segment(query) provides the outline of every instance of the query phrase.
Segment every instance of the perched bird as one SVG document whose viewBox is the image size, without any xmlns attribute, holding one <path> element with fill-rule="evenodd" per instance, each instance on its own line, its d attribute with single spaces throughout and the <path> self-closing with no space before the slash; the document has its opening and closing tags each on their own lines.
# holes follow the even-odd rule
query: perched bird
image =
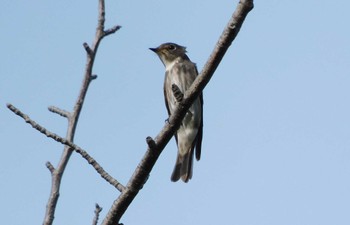
<svg viewBox="0 0 350 225">
<path fill-rule="evenodd" d="M 174 182 L 178 181 L 181 178 L 184 182 L 188 182 L 192 178 L 194 150 L 196 153 L 196 159 L 199 160 L 201 155 L 201 148 L 203 125 L 203 98 L 201 94 L 194 102 L 186 114 L 180 126 L 175 134 L 175 137 L 178 149 L 178 153 L 176 163 L 170 179 Z M 174 43 L 165 43 L 156 48 L 149 48 L 158 55 L 165 67 L 164 93 L 166 106 L 169 116 L 173 113 L 177 105 L 177 99 L 173 92 L 172 87 L 173 84 L 177 85 L 179 90 L 184 94 L 185 92 L 191 85 L 197 76 L 198 72 L 196 66 L 189 58 L 186 54 L 186 48 Z"/>
</svg>

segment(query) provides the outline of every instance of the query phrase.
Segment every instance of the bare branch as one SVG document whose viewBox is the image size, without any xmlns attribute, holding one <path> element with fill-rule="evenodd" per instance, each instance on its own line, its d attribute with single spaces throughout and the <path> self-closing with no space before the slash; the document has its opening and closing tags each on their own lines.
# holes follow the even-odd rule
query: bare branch
<svg viewBox="0 0 350 225">
<path fill-rule="evenodd" d="M 120 26 L 115 26 L 111 28 L 104 31 L 104 36 L 107 36 L 114 33 L 120 29 L 122 27 Z"/>
<path fill-rule="evenodd" d="M 26 123 L 28 123 L 34 128 L 40 132 L 44 134 L 48 137 L 55 139 L 57 142 L 57 137 L 59 136 L 55 134 L 48 131 L 43 127 L 38 124 L 34 121 L 30 119 L 30 117 L 22 112 L 14 106 L 12 104 L 8 103 L 7 106 L 12 112 L 21 117 L 25 120 Z"/>
<path fill-rule="evenodd" d="M 46 166 L 49 170 L 51 173 L 52 175 L 54 173 L 55 169 L 53 165 L 48 161 L 46 164 Z"/>
<path fill-rule="evenodd" d="M 6 105 L 9 109 L 22 118 L 35 129 L 49 137 L 65 145 L 61 159 L 56 169 L 49 162 L 45 164 L 52 174 L 52 183 L 50 196 L 47 205 L 46 212 L 43 224 L 48 225 L 52 224 L 59 194 L 61 179 L 66 166 L 73 151 L 78 153 L 92 165 L 99 174 L 121 192 L 120 196 L 115 200 L 113 204 L 102 223 L 104 225 L 120 224 L 120 219 L 143 186 L 147 180 L 152 169 L 164 148 L 176 131 L 178 127 L 192 103 L 198 97 L 212 77 L 216 69 L 227 50 L 237 35 L 247 14 L 253 9 L 253 0 L 241 0 L 216 45 L 201 73 L 194 82 L 188 91 L 182 94 L 177 86 L 173 87 L 173 93 L 177 100 L 181 102 L 157 136 L 154 140 L 150 137 L 146 138 L 148 148 L 143 158 L 135 170 L 126 187 L 123 186 L 106 172 L 103 169 L 85 150 L 74 144 L 74 136 L 78 121 L 90 82 L 98 77 L 92 74 L 92 70 L 97 50 L 101 40 L 105 37 L 116 32 L 121 26 L 115 26 L 106 30 L 104 29 L 105 17 L 105 5 L 104 0 L 99 0 L 99 12 L 98 21 L 95 38 L 91 48 L 86 42 L 83 45 L 87 53 L 87 60 L 83 82 L 72 113 L 60 109 L 55 107 L 49 107 L 50 111 L 58 114 L 67 118 L 69 122 L 66 138 L 63 138 L 56 134 L 49 131 L 31 119 L 25 114 L 11 104 Z M 97 224 L 99 215 L 102 209 L 96 204 L 95 216 L 93 224 Z"/>
<path fill-rule="evenodd" d="M 90 79 L 91 81 L 97 79 L 98 76 L 94 74 L 90 76 Z"/>
<path fill-rule="evenodd" d="M 103 33 L 104 29 L 105 17 L 105 1 L 103 0 L 99 0 L 99 14 L 98 21 L 97 32 L 99 32 Z"/>
<path fill-rule="evenodd" d="M 72 112 L 69 115 L 69 123 L 68 125 L 66 139 L 60 138 L 56 134 L 51 136 L 57 141 L 62 140 L 60 141 L 66 145 L 54 174 L 52 172 L 52 183 L 50 195 L 46 209 L 43 225 L 51 225 L 53 221 L 59 194 L 61 179 L 73 150 L 79 153 L 97 170 L 100 175 L 119 190 L 123 190 L 123 186 L 117 181 L 111 178 L 96 161 L 87 154 L 84 150 L 73 144 L 74 136 L 78 121 L 90 82 L 98 77 L 92 74 L 92 70 L 97 50 L 100 42 L 106 35 L 104 31 L 105 12 L 104 5 L 104 0 L 99 0 L 98 24 L 94 41 L 91 48 L 86 42 L 83 45 L 87 53 L 87 60 L 84 77 L 80 91 Z M 116 26 L 115 30 L 109 33 L 113 33 L 121 27 Z"/>
<path fill-rule="evenodd" d="M 88 55 L 92 56 L 94 54 L 92 50 L 89 45 L 85 42 L 84 41 L 83 46 L 85 49 Z"/>
<path fill-rule="evenodd" d="M 27 115 L 22 112 L 14 106 L 10 104 L 7 104 L 7 107 L 13 112 L 17 115 L 24 119 L 26 123 L 30 124 L 31 126 L 40 132 L 48 137 L 53 139 L 65 145 L 70 147 L 70 149 L 75 151 L 80 154 L 83 158 L 87 160 L 89 164 L 93 166 L 94 168 L 101 176 L 103 178 L 109 183 L 119 190 L 121 193 L 124 189 L 124 186 L 114 178 L 107 173 L 94 158 L 90 156 L 87 152 L 75 144 L 68 140 L 64 138 L 63 138 L 56 134 L 49 131 L 45 128 L 40 125 L 33 120 Z M 50 171 L 53 172 L 55 171 L 53 166 L 49 162 L 46 164 Z"/>
<path fill-rule="evenodd" d="M 146 141 L 150 149 L 155 149 L 156 148 L 156 144 L 154 140 L 153 141 L 152 137 L 148 136 L 146 139 Z"/>
<path fill-rule="evenodd" d="M 118 198 L 114 202 L 102 223 L 104 225 L 118 224 L 122 216 L 141 188 L 146 181 L 156 161 L 164 148 L 174 134 L 189 108 L 202 91 L 211 78 L 224 55 L 230 45 L 237 35 L 244 20 L 247 15 L 253 8 L 253 0 L 240 0 L 240 1 L 228 24 L 224 30 L 217 43 L 216 46 L 201 73 L 193 83 L 188 91 L 186 91 L 182 104 L 179 104 L 175 111 L 169 118 L 169 123 L 166 123 L 155 139 L 155 147 L 152 143 L 152 149 L 148 148 L 144 156 L 126 186 L 126 188 Z"/>
<path fill-rule="evenodd" d="M 93 220 L 92 225 L 97 225 L 99 217 L 99 215 L 102 210 L 102 209 L 96 202 L 95 207 L 95 209 L 94 213 L 95 211 L 95 216 Z"/>
<path fill-rule="evenodd" d="M 116 32 L 117 31 L 122 27 L 118 25 L 112 27 L 112 28 L 105 30 L 104 31 L 105 15 L 105 4 L 104 0 L 99 0 L 99 9 L 98 24 L 96 30 L 96 38 L 94 44 L 95 48 L 98 48 L 98 46 L 101 40 L 105 37 Z"/>
<path fill-rule="evenodd" d="M 57 114 L 63 117 L 68 118 L 72 115 L 69 114 L 71 113 L 67 111 L 54 106 L 49 106 L 48 109 L 49 111 Z"/>
</svg>

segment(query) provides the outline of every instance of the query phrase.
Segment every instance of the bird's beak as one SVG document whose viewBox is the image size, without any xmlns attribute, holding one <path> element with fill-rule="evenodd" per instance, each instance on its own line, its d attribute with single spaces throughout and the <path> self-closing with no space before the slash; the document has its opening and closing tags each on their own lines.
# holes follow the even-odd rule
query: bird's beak
<svg viewBox="0 0 350 225">
<path fill-rule="evenodd" d="M 158 48 L 149 48 L 150 50 L 156 53 L 158 52 Z"/>
</svg>

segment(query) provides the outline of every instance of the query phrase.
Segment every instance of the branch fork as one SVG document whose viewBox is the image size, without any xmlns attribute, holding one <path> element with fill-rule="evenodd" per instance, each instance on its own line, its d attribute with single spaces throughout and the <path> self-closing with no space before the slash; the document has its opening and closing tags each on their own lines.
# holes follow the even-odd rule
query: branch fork
<svg viewBox="0 0 350 225">
<path fill-rule="evenodd" d="M 58 202 L 61 179 L 73 151 L 75 151 L 83 156 L 82 157 L 88 161 L 102 177 L 117 189 L 122 192 L 124 190 L 124 186 L 120 184 L 117 180 L 112 177 L 83 149 L 73 143 L 75 133 L 77 124 L 83 105 L 90 82 L 98 77 L 92 74 L 92 70 L 94 63 L 95 56 L 101 40 L 107 36 L 114 33 L 122 27 L 116 26 L 104 31 L 105 13 L 105 5 L 104 0 L 99 0 L 99 7 L 98 26 L 97 24 L 95 39 L 91 47 L 87 43 L 83 43 L 83 46 L 87 54 L 87 61 L 85 69 L 85 73 L 81 89 L 72 112 L 67 111 L 54 106 L 47 107 L 49 111 L 68 119 L 68 125 L 66 138 L 63 138 L 56 134 L 49 131 L 31 119 L 25 114 L 11 104 L 7 104 L 7 107 L 13 112 L 22 118 L 34 128 L 45 135 L 65 145 L 61 158 L 56 168 L 48 161 L 45 166 L 49 169 L 52 177 L 51 192 L 47 203 L 45 216 L 44 218 L 43 225 L 52 225 L 57 203 Z M 99 211 L 96 215 L 97 220 Z"/>
</svg>

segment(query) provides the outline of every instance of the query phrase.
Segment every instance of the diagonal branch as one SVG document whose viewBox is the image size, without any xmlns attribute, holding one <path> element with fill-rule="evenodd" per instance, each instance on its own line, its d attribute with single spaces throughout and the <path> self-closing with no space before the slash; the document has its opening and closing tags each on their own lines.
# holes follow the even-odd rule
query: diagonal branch
<svg viewBox="0 0 350 225">
<path fill-rule="evenodd" d="M 118 224 L 121 218 L 146 181 L 155 163 L 162 151 L 173 135 L 184 117 L 186 112 L 197 97 L 198 97 L 213 75 L 216 69 L 227 50 L 237 35 L 247 15 L 253 8 L 253 0 L 240 0 L 240 1 L 236 9 L 218 41 L 214 49 L 202 71 L 190 88 L 185 94 L 182 104 L 178 106 L 174 113 L 170 116 L 169 121 L 162 129 L 155 139 L 155 141 L 148 137 L 147 142 L 149 147 L 121 195 L 115 200 L 113 204 L 102 223 L 104 225 Z"/>
<path fill-rule="evenodd" d="M 61 116 L 66 118 L 70 118 L 71 117 L 70 112 L 64 110 L 54 106 L 50 106 L 49 105 L 48 110 Z"/>
<path fill-rule="evenodd" d="M 94 167 L 94 168 L 101 176 L 103 178 L 121 192 L 124 190 L 124 186 L 118 181 L 106 172 L 94 158 L 89 155 L 86 151 L 77 145 L 66 139 L 61 137 L 58 135 L 49 131 L 45 128 L 33 120 L 27 115 L 22 112 L 17 108 L 11 104 L 7 104 L 7 107 L 14 113 L 24 119 L 26 123 L 30 124 L 33 128 L 37 130 L 46 136 L 55 140 L 58 142 L 62 143 L 64 145 L 68 146 L 73 150 L 80 154 L 83 158 L 87 160 L 88 163 Z M 52 173 L 56 172 L 54 167 L 53 167 L 51 163 L 47 163 L 47 166 Z"/>
</svg>

